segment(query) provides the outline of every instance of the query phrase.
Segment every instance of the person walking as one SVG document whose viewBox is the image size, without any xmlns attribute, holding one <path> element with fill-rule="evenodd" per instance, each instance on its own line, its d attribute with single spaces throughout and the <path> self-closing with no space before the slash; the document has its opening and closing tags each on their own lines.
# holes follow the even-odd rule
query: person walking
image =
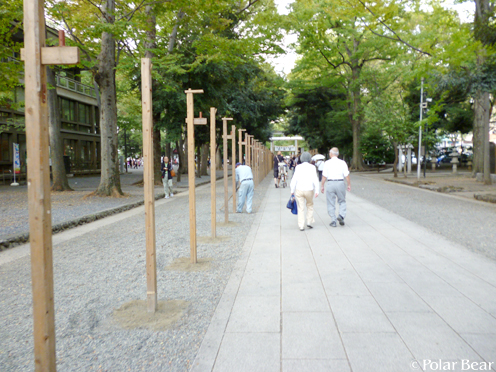
<svg viewBox="0 0 496 372">
<path fill-rule="evenodd" d="M 248 214 L 252 213 L 252 203 L 254 192 L 253 174 L 251 168 L 238 162 L 235 170 L 236 183 L 238 183 L 238 195 L 236 213 L 242 213 L 244 205 L 246 199 L 246 210 Z"/>
<path fill-rule="evenodd" d="M 171 172 L 172 168 L 172 164 L 169 162 L 168 157 L 165 156 L 161 165 L 162 175 L 162 180 L 164 188 L 165 197 L 166 199 L 173 196 L 172 189 L 172 174 Z"/>
<path fill-rule="evenodd" d="M 315 165 L 317 169 L 318 173 L 319 181 L 320 183 L 322 180 L 322 175 L 325 162 L 325 160 L 324 159 L 321 159 L 317 160 Z"/>
<path fill-rule="evenodd" d="M 298 211 L 298 226 L 302 232 L 305 228 L 305 205 L 306 207 L 306 223 L 308 228 L 313 228 L 314 221 L 314 211 L 313 209 L 314 203 L 313 199 L 319 196 L 319 184 L 314 165 L 310 164 L 311 156 L 309 152 L 305 152 L 301 155 L 300 159 L 302 163 L 296 166 L 290 185 L 292 195 L 296 199 Z"/>
<path fill-rule="evenodd" d="M 279 188 L 280 179 L 279 176 L 279 163 L 284 162 L 285 162 L 284 158 L 282 155 L 281 151 L 280 150 L 274 158 L 274 177 L 275 187 L 278 188 Z"/>
<path fill-rule="evenodd" d="M 341 226 L 345 225 L 344 220 L 346 216 L 346 190 L 351 192 L 351 187 L 349 171 L 346 162 L 338 158 L 339 154 L 338 148 L 334 147 L 329 151 L 330 159 L 325 162 L 322 175 L 321 188 L 322 193 L 326 192 L 326 196 L 328 213 L 331 218 L 330 226 L 336 227 L 336 213 L 335 202 L 337 197 L 339 207 L 339 212 L 337 220 Z M 345 178 L 347 183 L 347 189 L 344 182 Z"/>
</svg>

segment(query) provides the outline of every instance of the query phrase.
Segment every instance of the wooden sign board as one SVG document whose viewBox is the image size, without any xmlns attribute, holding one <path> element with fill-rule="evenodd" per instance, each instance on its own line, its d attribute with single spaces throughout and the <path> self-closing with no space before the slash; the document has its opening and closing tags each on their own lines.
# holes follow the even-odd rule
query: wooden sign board
<svg viewBox="0 0 496 372">
<path fill-rule="evenodd" d="M 275 151 L 285 151 L 294 152 L 296 151 L 296 147 L 294 146 L 275 146 Z"/>
<path fill-rule="evenodd" d="M 207 118 L 194 118 L 193 120 L 193 124 L 196 125 L 206 125 L 207 123 Z M 187 117 L 185 120 L 186 124 L 187 122 Z"/>
<path fill-rule="evenodd" d="M 41 65 L 73 65 L 80 63 L 79 47 L 41 47 Z M 21 60 L 25 62 L 25 49 L 21 47 Z"/>
</svg>

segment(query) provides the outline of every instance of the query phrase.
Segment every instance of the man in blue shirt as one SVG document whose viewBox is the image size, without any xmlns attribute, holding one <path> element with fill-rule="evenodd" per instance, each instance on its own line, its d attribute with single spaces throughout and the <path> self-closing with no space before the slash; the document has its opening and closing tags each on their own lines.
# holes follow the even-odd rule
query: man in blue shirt
<svg viewBox="0 0 496 372">
<path fill-rule="evenodd" d="M 252 213 L 252 203 L 254 192 L 253 174 L 251 168 L 246 165 L 241 165 L 241 163 L 236 163 L 235 178 L 236 176 L 236 183 L 239 183 L 238 190 L 239 190 L 238 194 L 237 213 L 242 213 L 245 202 L 246 198 L 246 209 L 247 213 Z"/>
</svg>

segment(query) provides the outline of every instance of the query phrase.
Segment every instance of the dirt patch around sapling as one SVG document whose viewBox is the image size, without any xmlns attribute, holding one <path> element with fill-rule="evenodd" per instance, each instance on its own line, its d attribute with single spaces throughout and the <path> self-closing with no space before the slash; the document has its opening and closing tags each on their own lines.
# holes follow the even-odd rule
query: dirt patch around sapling
<svg viewBox="0 0 496 372">
<path fill-rule="evenodd" d="M 155 331 L 164 331 L 171 328 L 181 317 L 185 312 L 189 305 L 189 302 L 181 300 L 158 301 L 157 305 L 158 309 L 154 314 L 147 311 L 147 300 L 135 300 L 124 304 L 113 312 L 114 319 L 123 329 L 149 329 Z"/>
<path fill-rule="evenodd" d="M 197 259 L 197 263 L 195 264 L 190 262 L 190 257 L 181 257 L 175 259 L 171 264 L 165 267 L 165 270 L 172 271 L 195 272 L 202 271 L 206 271 L 210 269 L 212 258 L 201 258 Z"/>
<path fill-rule="evenodd" d="M 202 237 L 197 237 L 197 242 L 201 244 L 215 244 L 223 242 L 230 240 L 230 237 L 228 236 L 216 236 L 215 238 L 206 236 L 200 236 Z"/>
<path fill-rule="evenodd" d="M 236 227 L 240 225 L 239 223 L 231 221 L 226 222 L 228 223 L 224 222 L 217 222 L 217 226 L 220 227 Z"/>
</svg>

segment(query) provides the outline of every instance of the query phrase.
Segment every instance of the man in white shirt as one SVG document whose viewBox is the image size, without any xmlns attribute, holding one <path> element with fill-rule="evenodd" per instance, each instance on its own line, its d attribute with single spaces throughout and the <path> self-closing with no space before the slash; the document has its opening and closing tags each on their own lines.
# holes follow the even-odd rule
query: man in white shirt
<svg viewBox="0 0 496 372">
<path fill-rule="evenodd" d="M 336 214 L 335 202 L 337 197 L 339 207 L 339 213 L 337 219 L 342 227 L 345 224 L 344 219 L 346 216 L 346 190 L 351 192 L 351 186 L 349 172 L 346 162 L 338 158 L 339 152 L 338 148 L 335 147 L 330 150 L 330 159 L 325 162 L 322 177 L 321 189 L 322 193 L 326 190 L 326 196 L 328 213 L 331 218 L 330 226 L 336 227 Z M 347 189 L 344 182 L 345 178 L 347 182 Z"/>
<path fill-rule="evenodd" d="M 246 198 L 246 210 L 248 214 L 252 213 L 252 202 L 254 194 L 254 190 L 253 175 L 251 168 L 238 162 L 235 170 L 236 183 L 239 183 L 238 190 L 239 190 L 238 194 L 237 205 L 236 213 L 242 213 Z"/>
<path fill-rule="evenodd" d="M 314 206 L 313 197 L 318 197 L 319 191 L 318 192 L 319 185 L 317 176 L 315 166 L 309 163 L 311 159 L 310 153 L 304 152 L 299 159 L 303 162 L 296 166 L 290 185 L 292 195 L 295 196 L 298 209 L 298 224 L 301 231 L 303 231 L 305 226 L 305 212 L 304 214 L 305 203 L 307 208 L 306 219 L 307 227 L 312 228 L 315 221 L 313 215 L 313 204 Z"/>
</svg>

